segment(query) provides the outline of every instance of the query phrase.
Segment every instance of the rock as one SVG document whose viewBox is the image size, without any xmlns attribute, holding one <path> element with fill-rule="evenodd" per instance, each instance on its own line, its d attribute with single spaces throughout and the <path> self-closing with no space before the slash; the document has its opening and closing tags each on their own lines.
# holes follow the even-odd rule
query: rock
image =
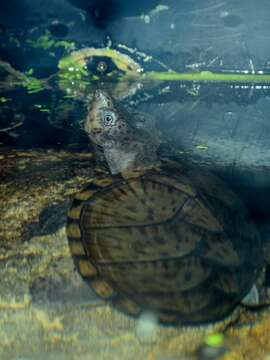
<svg viewBox="0 0 270 360">
<path fill-rule="evenodd" d="M 43 150 L 45 151 L 37 150 L 19 151 L 13 150 L 2 150 L 0 161 L 1 180 L 0 181 L 0 199 L 2 206 L 2 212 L 0 224 L 0 243 L 5 247 L 10 247 L 29 239 L 34 235 L 47 234 L 55 231 L 64 225 L 65 214 L 70 200 L 75 193 L 84 186 L 94 174 L 92 154 L 87 152 L 75 153 L 67 151 Z"/>
</svg>

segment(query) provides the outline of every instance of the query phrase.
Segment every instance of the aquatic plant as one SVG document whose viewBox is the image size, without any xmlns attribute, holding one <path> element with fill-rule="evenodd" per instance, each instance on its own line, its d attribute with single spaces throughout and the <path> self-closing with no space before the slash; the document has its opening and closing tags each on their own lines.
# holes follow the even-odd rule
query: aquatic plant
<svg viewBox="0 0 270 360">
<path fill-rule="evenodd" d="M 17 48 L 21 48 L 21 43 L 19 39 L 12 35 L 8 37 L 8 39 L 10 43 L 14 44 Z"/>
<path fill-rule="evenodd" d="M 58 65 L 59 71 L 58 75 L 59 81 L 59 87 L 63 90 L 67 92 L 68 96 L 77 96 L 79 94 L 85 93 L 93 87 L 93 83 L 98 81 L 100 78 L 99 74 L 91 71 L 88 67 L 88 63 L 95 59 L 106 59 L 114 65 L 113 69 L 107 73 L 103 80 L 107 80 L 111 82 L 116 81 L 125 81 L 125 75 L 130 74 L 135 74 L 142 71 L 140 65 L 134 61 L 131 57 L 116 50 L 107 47 L 105 48 L 88 48 L 73 52 L 69 55 L 60 60 Z"/>
<path fill-rule="evenodd" d="M 199 144 L 195 146 L 197 147 L 196 148 L 199 150 L 203 151 L 208 150 L 208 146 L 207 145 Z"/>
<path fill-rule="evenodd" d="M 33 69 L 30 69 L 24 73 L 19 71 L 15 69 L 8 63 L 0 60 L 0 70 L 2 70 L 4 74 L 4 78 L 0 83 L 0 90 L 5 91 L 9 91 L 20 87 L 25 88 L 29 94 L 39 92 L 45 90 L 47 86 L 47 79 L 38 79 L 33 76 Z M 3 97 L 1 101 L 2 103 L 5 101 Z"/>
<path fill-rule="evenodd" d="M 168 86 L 162 87 L 162 83 L 167 82 L 177 82 L 182 83 L 189 95 L 196 97 L 200 97 L 200 88 L 202 83 L 226 83 L 235 86 L 243 87 L 255 84 L 257 87 L 265 89 L 270 82 L 270 74 L 259 71 L 256 73 L 250 73 L 246 70 L 225 73 L 225 72 L 198 71 L 190 72 L 177 72 L 171 69 L 165 64 L 149 55 L 132 48 L 130 48 L 123 44 L 118 44 L 119 51 L 109 47 L 101 48 L 87 48 L 71 52 L 68 56 L 63 57 L 58 64 L 59 71 L 57 75 L 59 88 L 65 92 L 67 97 L 83 98 L 87 95 L 92 93 L 97 81 L 106 82 L 106 85 L 116 98 L 121 99 L 134 94 L 143 87 L 144 91 L 151 89 L 154 87 L 159 87 L 159 93 L 171 91 Z M 145 64 L 149 63 L 152 69 L 156 65 L 164 70 L 160 71 L 146 71 L 139 63 Z M 108 63 L 108 69 L 103 73 L 98 71 L 99 57 L 101 62 Z M 207 150 L 206 148 L 198 147 L 199 150 Z M 92 65 L 96 66 L 93 70 Z"/>
<path fill-rule="evenodd" d="M 143 74 L 142 80 L 153 81 L 174 81 L 209 82 L 232 83 L 270 83 L 270 74 L 265 74 L 262 72 L 257 74 L 247 73 L 245 71 L 241 72 L 231 73 L 220 73 L 208 71 L 202 71 L 200 72 L 189 73 L 167 72 L 149 72 Z"/>
<path fill-rule="evenodd" d="M 46 79 L 39 79 L 33 76 L 34 70 L 30 69 L 24 73 L 16 70 L 8 63 L 0 61 L 0 69 L 5 75 L 4 79 L 0 83 L 0 90 L 7 91 L 11 90 L 17 87 L 22 87 L 26 89 L 29 94 L 36 93 L 51 87 L 49 81 L 53 78 L 57 79 L 59 88 L 65 92 L 67 97 L 83 97 L 90 92 L 97 81 L 108 81 L 108 86 L 113 86 L 113 91 L 120 94 L 119 98 L 136 93 L 143 83 L 149 87 L 158 86 L 161 82 L 175 81 L 193 84 L 191 89 L 187 87 L 186 91 L 191 95 L 196 97 L 199 96 L 199 87 L 201 83 L 221 83 L 236 84 L 240 86 L 252 85 L 268 87 L 270 82 L 270 74 L 259 71 L 256 73 L 249 73 L 245 70 L 231 73 L 205 71 L 197 72 L 186 72 L 180 73 L 172 70 L 151 56 L 119 44 L 119 48 L 133 56 L 108 47 L 104 48 L 87 48 L 72 52 L 61 59 L 58 64 L 59 72 Z M 51 48 L 63 47 L 67 50 L 74 49 L 75 44 L 72 42 L 53 40 L 48 33 L 35 40 L 28 40 L 33 47 L 40 47 L 46 50 L 51 50 Z M 98 62 L 100 57 L 101 61 L 107 58 L 113 65 L 110 70 L 103 74 L 91 70 L 88 65 L 94 60 Z M 133 59 L 134 57 L 144 63 L 149 62 L 158 64 L 168 71 L 145 71 L 138 62 Z"/>
<path fill-rule="evenodd" d="M 116 79 L 120 81 L 133 81 L 148 82 L 173 81 L 197 83 L 210 82 L 218 83 L 261 84 L 270 84 L 270 74 L 259 71 L 256 75 L 245 70 L 231 73 L 205 71 L 197 72 L 186 72 L 180 73 L 169 69 L 168 71 L 152 71 L 148 72 L 144 71 L 142 67 L 128 55 L 110 48 L 103 48 L 99 49 L 93 48 L 88 48 L 72 52 L 70 55 L 61 59 L 58 65 L 60 70 L 59 75 L 60 80 L 65 80 L 63 88 L 73 86 L 82 85 L 82 83 L 78 84 L 78 82 L 86 81 L 87 82 L 99 80 L 98 76 L 90 72 L 87 67 L 87 62 L 92 58 L 104 57 L 113 62 L 116 69 L 105 75 L 109 80 Z M 157 62 L 151 57 L 145 55 L 142 57 L 140 52 L 135 49 L 130 49 L 122 45 L 118 45 L 124 50 L 128 50 L 130 54 L 140 55 L 144 62 L 150 61 Z M 198 91 L 192 90 L 192 95 L 198 96 Z M 160 63 L 163 67 L 166 65 Z"/>
<path fill-rule="evenodd" d="M 39 92 L 45 90 L 45 81 L 33 77 L 27 76 L 26 76 L 21 83 L 21 86 L 26 88 L 27 92 L 30 94 Z"/>
<path fill-rule="evenodd" d="M 7 98 L 2 96 L 1 98 L 0 96 L 0 104 L 2 104 L 6 103 L 12 99 Z"/>
<path fill-rule="evenodd" d="M 43 105 L 38 104 L 34 104 L 34 107 L 38 109 L 40 112 L 44 112 L 51 113 L 51 110 L 47 107 Z"/>
<path fill-rule="evenodd" d="M 84 68 L 83 75 L 91 75 L 87 71 L 87 64 L 89 60 L 94 57 L 98 57 L 107 58 L 111 60 L 115 65 L 117 70 L 125 74 L 135 74 L 141 72 L 142 70 L 139 64 L 137 63 L 130 57 L 125 54 L 123 54 L 116 50 L 109 48 L 88 48 L 72 52 L 70 55 L 61 59 L 58 65 L 59 68 L 62 73 L 70 70 L 71 66 L 76 71 L 81 72 Z"/>
<path fill-rule="evenodd" d="M 44 35 L 43 35 L 36 39 L 28 39 L 27 42 L 31 47 L 36 48 L 41 48 L 45 50 L 47 50 L 55 48 L 63 48 L 67 51 L 68 50 L 74 50 L 75 48 L 75 42 L 71 41 L 61 40 L 56 40 L 52 38 L 50 32 L 47 30 Z"/>
</svg>

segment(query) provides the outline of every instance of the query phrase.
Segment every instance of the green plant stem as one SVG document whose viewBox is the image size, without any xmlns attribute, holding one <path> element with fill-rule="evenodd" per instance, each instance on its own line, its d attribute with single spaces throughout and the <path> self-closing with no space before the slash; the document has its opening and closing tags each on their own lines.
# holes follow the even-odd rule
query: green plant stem
<svg viewBox="0 0 270 360">
<path fill-rule="evenodd" d="M 219 82 L 234 83 L 238 82 L 239 84 L 244 83 L 250 84 L 251 83 L 270 84 L 270 74 L 258 74 L 228 73 L 216 73 L 208 71 L 203 71 L 198 73 L 188 73 L 166 72 L 149 72 L 142 75 L 139 74 L 134 76 L 146 81 L 179 81 L 202 82 Z"/>
</svg>

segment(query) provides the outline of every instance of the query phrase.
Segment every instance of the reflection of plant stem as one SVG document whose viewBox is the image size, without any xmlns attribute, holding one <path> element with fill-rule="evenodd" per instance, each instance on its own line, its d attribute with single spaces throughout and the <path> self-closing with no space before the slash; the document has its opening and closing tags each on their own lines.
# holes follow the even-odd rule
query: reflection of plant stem
<svg viewBox="0 0 270 360">
<path fill-rule="evenodd" d="M 232 73 L 216 73 L 208 71 L 201 71 L 203 72 L 189 73 L 165 72 L 149 72 L 142 75 L 139 74 L 134 76 L 138 79 L 141 78 L 141 80 L 150 81 L 174 81 L 207 82 L 216 82 L 237 83 L 259 83 L 261 84 L 266 83 L 270 83 L 270 74 L 254 74 Z"/>
<path fill-rule="evenodd" d="M 6 132 L 12 130 L 13 130 L 18 127 L 22 125 L 24 120 L 23 118 L 21 121 L 13 125 L 9 126 L 5 128 L 1 128 L 0 131 L 1 132 Z"/>
<path fill-rule="evenodd" d="M 270 74 L 259 73 L 253 74 L 236 72 L 238 73 L 222 73 L 207 71 L 183 73 L 173 72 L 149 72 L 141 73 L 137 68 L 126 65 L 127 59 L 120 56 L 120 53 L 107 51 L 105 55 L 113 57 L 118 68 L 120 67 L 121 71 L 118 78 L 118 82 L 125 81 L 132 81 L 153 82 L 168 81 L 191 82 L 199 83 L 208 82 L 239 84 L 270 84 Z M 57 73 L 45 79 L 38 79 L 28 74 L 16 70 L 8 63 L 0 60 L 0 69 L 7 73 L 7 74 L 4 80 L 0 82 L 0 91 L 8 91 L 18 87 L 25 87 L 29 94 L 39 92 L 48 89 L 53 89 L 53 84 L 51 87 L 51 83 L 54 79 L 59 80 L 58 77 L 72 83 L 76 80 L 76 84 L 86 85 L 99 80 L 98 78 L 91 77 L 84 68 L 72 69 L 74 68 L 69 65 L 77 62 L 72 58 L 67 58 L 61 63 L 63 68 Z M 79 56 L 83 56 L 80 52 Z M 70 71 L 75 69 L 77 71 Z"/>
<path fill-rule="evenodd" d="M 87 69 L 87 61 L 93 57 L 104 57 L 112 60 L 119 72 L 118 81 L 160 81 L 198 82 L 214 82 L 248 84 L 258 83 L 261 84 L 270 84 L 270 74 L 264 74 L 263 71 L 255 73 L 237 72 L 239 71 L 225 73 L 223 72 L 203 71 L 199 72 L 179 73 L 174 71 L 160 72 L 143 72 L 143 70 L 138 63 L 137 63 L 127 55 L 115 50 L 107 48 L 98 49 L 94 48 L 87 48 L 82 50 L 74 51 L 68 56 L 60 60 L 58 67 L 60 68 L 62 78 L 66 78 L 68 80 L 76 80 L 73 75 L 75 70 L 80 73 L 84 68 Z M 121 48 L 127 49 L 132 53 L 131 49 L 121 46 Z M 84 78 L 85 73 L 82 73 L 82 79 L 88 80 Z M 92 81 L 98 79 L 92 78 Z"/>
</svg>

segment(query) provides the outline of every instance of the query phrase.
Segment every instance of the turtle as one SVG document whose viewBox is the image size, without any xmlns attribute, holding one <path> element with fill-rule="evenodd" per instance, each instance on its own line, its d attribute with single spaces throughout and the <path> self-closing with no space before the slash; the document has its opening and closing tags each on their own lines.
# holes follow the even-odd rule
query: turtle
<svg viewBox="0 0 270 360">
<path fill-rule="evenodd" d="M 108 92 L 102 88 L 97 90 L 84 122 L 84 128 L 92 142 L 101 149 L 108 164 L 108 170 L 95 178 L 90 179 L 86 187 L 76 194 L 68 214 L 67 233 L 70 249 L 77 270 L 99 297 L 107 301 L 121 311 L 135 318 L 146 312 L 151 312 L 162 325 L 198 325 L 214 323 L 229 318 L 236 308 L 242 305 L 255 306 L 270 303 L 269 289 L 262 283 L 266 266 L 261 238 L 242 201 L 224 182 L 210 172 L 202 170 L 172 156 L 161 156 L 158 151 L 161 142 L 151 138 L 151 132 L 144 129 L 141 121 L 135 118 L 126 110 L 117 104 Z"/>
</svg>

